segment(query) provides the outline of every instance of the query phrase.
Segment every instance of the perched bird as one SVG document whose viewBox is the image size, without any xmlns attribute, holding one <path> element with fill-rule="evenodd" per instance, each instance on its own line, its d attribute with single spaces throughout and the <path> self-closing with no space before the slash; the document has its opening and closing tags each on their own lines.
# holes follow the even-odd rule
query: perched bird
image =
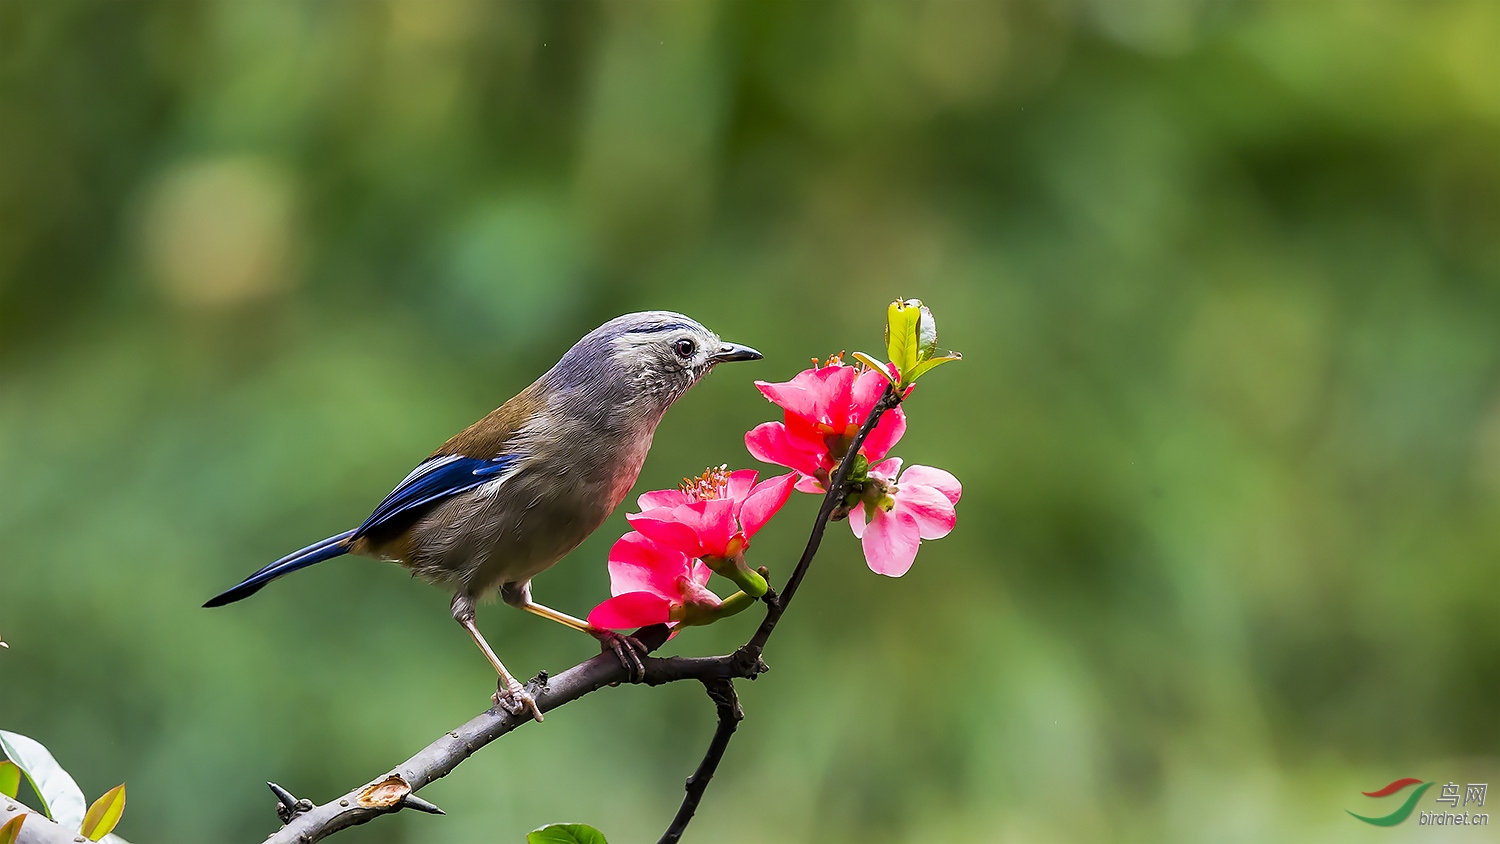
<svg viewBox="0 0 1500 844">
<path fill-rule="evenodd" d="M 547 372 L 507 402 L 442 445 L 400 482 L 359 527 L 318 541 L 267 566 L 204 604 L 213 608 L 247 598 L 278 577 L 347 553 L 399 563 L 432 583 L 453 590 L 452 616 L 466 629 L 500 676 L 495 702 L 514 713 L 526 707 L 539 722 L 543 718 L 531 696 L 506 669 L 474 624 L 476 601 L 497 590 L 505 603 L 597 637 L 630 666 L 639 667 L 638 643 L 532 601 L 530 581 L 570 552 L 603 523 L 634 485 L 658 425 L 668 407 L 720 362 L 758 360 L 762 354 L 748 347 L 726 342 L 697 322 L 674 312 L 654 311 L 624 315 L 606 323 L 582 338 Z"/>
</svg>

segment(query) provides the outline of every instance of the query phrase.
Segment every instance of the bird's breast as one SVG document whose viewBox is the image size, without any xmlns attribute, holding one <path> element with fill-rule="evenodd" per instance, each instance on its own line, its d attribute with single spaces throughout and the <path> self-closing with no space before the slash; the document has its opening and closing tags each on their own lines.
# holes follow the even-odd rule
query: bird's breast
<svg viewBox="0 0 1500 844">
<path fill-rule="evenodd" d="M 479 596 L 507 583 L 522 583 L 551 567 L 597 530 L 628 494 L 638 477 L 653 438 L 647 434 L 620 438 L 596 435 L 569 438 L 559 447 L 535 454 L 508 476 L 444 502 L 417 523 L 410 532 L 402 562 L 427 579 Z"/>
</svg>

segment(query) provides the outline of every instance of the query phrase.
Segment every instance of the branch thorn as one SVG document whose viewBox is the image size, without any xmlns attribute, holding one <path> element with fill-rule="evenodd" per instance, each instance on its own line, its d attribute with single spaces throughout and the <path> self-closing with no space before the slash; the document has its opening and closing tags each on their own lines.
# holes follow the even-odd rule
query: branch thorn
<svg viewBox="0 0 1500 844">
<path fill-rule="evenodd" d="M 283 824 L 287 824 L 299 814 L 312 810 L 315 806 L 310 800 L 304 799 L 299 800 L 287 790 L 276 783 L 268 781 L 266 784 L 277 798 L 278 804 L 276 809 L 278 817 Z"/>
<path fill-rule="evenodd" d="M 402 798 L 401 803 L 404 808 L 411 809 L 435 815 L 442 815 L 446 813 L 443 810 L 434 804 L 412 793 L 409 793 Z"/>
</svg>

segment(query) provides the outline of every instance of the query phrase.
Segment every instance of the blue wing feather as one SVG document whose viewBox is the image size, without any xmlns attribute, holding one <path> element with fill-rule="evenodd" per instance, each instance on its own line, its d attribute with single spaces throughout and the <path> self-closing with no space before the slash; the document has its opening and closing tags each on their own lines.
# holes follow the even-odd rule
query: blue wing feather
<svg viewBox="0 0 1500 844">
<path fill-rule="evenodd" d="M 208 601 L 205 607 L 217 607 L 249 597 L 268 583 L 284 575 L 349 552 L 354 541 L 374 530 L 390 526 L 414 515 L 427 505 L 462 493 L 494 480 L 517 463 L 518 455 L 502 455 L 487 459 L 452 454 L 434 456 L 421 464 L 390 493 L 359 528 L 333 536 L 295 552 L 259 570 L 234 587 Z"/>
<path fill-rule="evenodd" d="M 454 455 L 444 455 L 431 458 L 420 465 L 380 503 L 362 525 L 354 531 L 352 538 L 356 539 L 387 525 L 400 517 L 434 502 L 471 490 L 493 480 L 515 464 L 518 459 L 517 455 L 502 455 L 488 459 Z"/>
</svg>

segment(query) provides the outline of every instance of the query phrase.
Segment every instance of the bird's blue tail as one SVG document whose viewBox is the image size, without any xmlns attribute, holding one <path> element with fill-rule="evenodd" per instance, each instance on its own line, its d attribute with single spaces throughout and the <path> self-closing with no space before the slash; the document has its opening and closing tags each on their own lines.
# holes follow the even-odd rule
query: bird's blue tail
<svg viewBox="0 0 1500 844">
<path fill-rule="evenodd" d="M 242 582 L 209 600 L 203 607 L 218 607 L 244 599 L 254 594 L 271 581 L 284 575 L 345 554 L 349 552 L 349 541 L 356 531 L 350 530 L 315 543 L 278 560 L 254 573 Z"/>
</svg>

